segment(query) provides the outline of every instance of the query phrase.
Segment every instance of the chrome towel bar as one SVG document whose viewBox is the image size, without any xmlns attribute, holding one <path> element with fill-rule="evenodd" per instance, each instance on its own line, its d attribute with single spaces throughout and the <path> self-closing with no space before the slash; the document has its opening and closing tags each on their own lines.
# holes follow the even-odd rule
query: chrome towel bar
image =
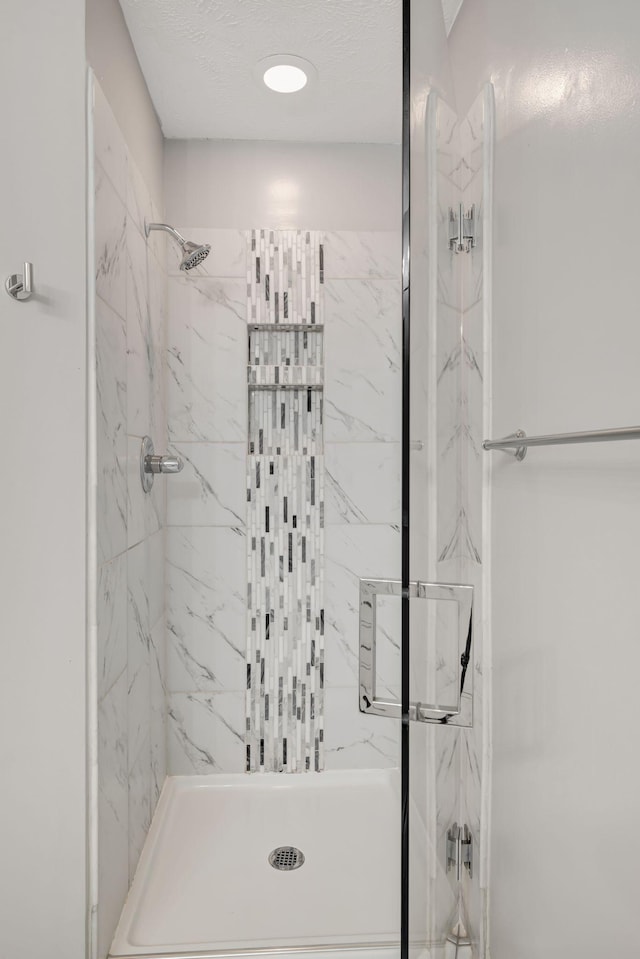
<svg viewBox="0 0 640 959">
<path fill-rule="evenodd" d="M 640 439 L 640 426 L 631 427 L 536 436 L 527 436 L 525 432 L 521 430 L 497 440 L 483 440 L 483 449 L 487 451 L 500 450 L 515 456 L 517 460 L 522 461 L 526 455 L 527 447 L 534 446 L 565 445 L 598 442 L 605 442 Z"/>
</svg>

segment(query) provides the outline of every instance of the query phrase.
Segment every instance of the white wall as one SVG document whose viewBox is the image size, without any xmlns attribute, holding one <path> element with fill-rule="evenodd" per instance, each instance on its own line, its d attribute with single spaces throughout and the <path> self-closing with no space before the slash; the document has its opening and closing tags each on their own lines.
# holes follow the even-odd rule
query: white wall
<svg viewBox="0 0 640 959">
<path fill-rule="evenodd" d="M 0 233 L 0 278 L 21 271 L 24 259 L 33 261 L 37 296 L 24 303 L 15 303 L 0 289 L 0 420 L 5 457 L 1 519 L 0 630 L 2 637 L 2 666 L 0 670 L 0 767 L 2 771 L 2 811 L 0 827 L 0 956 L 27 959 L 43 954 L 56 959 L 82 959 L 86 954 L 85 562 L 86 456 L 85 209 L 84 2 L 76 0 L 53 5 L 43 0 L 6 8 L 0 42 L 0 100 L 6 123 L 0 155 L 0 173 L 5 186 Z"/>
<path fill-rule="evenodd" d="M 154 197 L 159 201 L 162 191 L 163 163 L 163 138 L 162 131 L 125 22 L 118 0 L 86 0 L 86 41 L 87 59 L 93 69 L 105 95 L 116 115 L 126 140 Z"/>
<path fill-rule="evenodd" d="M 491 940 L 492 959 L 553 959 L 624 954 L 636 940 L 638 834 L 631 823 L 640 804 L 636 687 L 640 660 L 636 607 L 640 521 L 637 478 L 640 450 L 633 444 L 531 450 L 523 464 L 493 453 L 493 557 L 494 743 Z M 532 433 L 628 425 L 637 420 L 640 329 L 636 319 L 639 238 L 632 232 L 620 239 L 620 217 L 640 204 L 638 161 L 640 153 L 640 9 L 631 2 L 488 0 L 466 0 L 451 35 L 459 107 L 463 113 L 486 79 L 494 81 L 497 107 L 493 343 L 493 434 L 502 435 L 520 427 Z"/>
<path fill-rule="evenodd" d="M 253 141 L 188 141 L 168 140 L 165 147 L 165 184 L 166 214 L 169 222 L 224 229 L 251 229 L 262 224 L 274 229 L 369 230 L 399 230 L 401 217 L 400 172 L 401 152 L 399 146 L 356 144 L 303 144 Z"/>
</svg>

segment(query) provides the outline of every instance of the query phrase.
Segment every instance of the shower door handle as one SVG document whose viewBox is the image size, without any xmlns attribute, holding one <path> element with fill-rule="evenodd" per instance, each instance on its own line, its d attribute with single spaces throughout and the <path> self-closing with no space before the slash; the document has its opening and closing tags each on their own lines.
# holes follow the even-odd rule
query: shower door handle
<svg viewBox="0 0 640 959">
<path fill-rule="evenodd" d="M 473 631 L 473 586 L 457 584 L 417 582 L 409 583 L 409 599 L 454 602 L 458 605 L 457 654 L 459 668 L 455 703 L 430 703 L 412 702 L 409 707 L 409 717 L 411 721 L 468 726 L 472 726 L 472 669 L 468 670 L 470 662 Z M 402 584 L 400 580 L 360 579 L 359 657 L 359 706 L 361 712 L 392 718 L 402 718 L 402 703 L 377 697 L 376 689 L 377 596 L 402 596 Z"/>
</svg>

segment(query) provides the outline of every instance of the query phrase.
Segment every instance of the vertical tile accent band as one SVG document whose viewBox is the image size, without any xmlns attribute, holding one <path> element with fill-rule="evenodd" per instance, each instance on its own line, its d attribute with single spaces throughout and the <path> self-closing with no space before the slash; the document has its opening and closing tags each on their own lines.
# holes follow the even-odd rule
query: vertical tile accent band
<svg viewBox="0 0 640 959">
<path fill-rule="evenodd" d="M 323 329 L 323 241 L 319 232 L 255 230 L 248 235 L 247 286 L 249 424 L 247 462 L 247 608 L 246 771 L 320 771 L 324 762 L 323 702 L 324 698 L 324 596 Z"/>
</svg>

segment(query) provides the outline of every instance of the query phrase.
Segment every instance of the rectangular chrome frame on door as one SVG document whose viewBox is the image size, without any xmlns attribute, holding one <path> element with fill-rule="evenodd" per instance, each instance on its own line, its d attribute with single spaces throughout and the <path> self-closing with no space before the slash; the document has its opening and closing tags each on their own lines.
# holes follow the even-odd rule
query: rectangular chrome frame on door
<svg viewBox="0 0 640 959">
<path fill-rule="evenodd" d="M 469 727 L 473 725 L 473 709 L 471 652 L 473 628 L 473 586 L 441 583 L 410 582 L 408 598 L 455 602 L 459 608 L 457 637 L 460 675 L 456 707 L 416 702 L 410 704 L 409 719 L 418 722 L 448 724 Z M 402 584 L 400 580 L 386 580 L 360 579 L 359 651 L 359 704 L 361 712 L 397 719 L 402 718 L 402 703 L 376 699 L 376 596 L 402 596 Z"/>
</svg>

